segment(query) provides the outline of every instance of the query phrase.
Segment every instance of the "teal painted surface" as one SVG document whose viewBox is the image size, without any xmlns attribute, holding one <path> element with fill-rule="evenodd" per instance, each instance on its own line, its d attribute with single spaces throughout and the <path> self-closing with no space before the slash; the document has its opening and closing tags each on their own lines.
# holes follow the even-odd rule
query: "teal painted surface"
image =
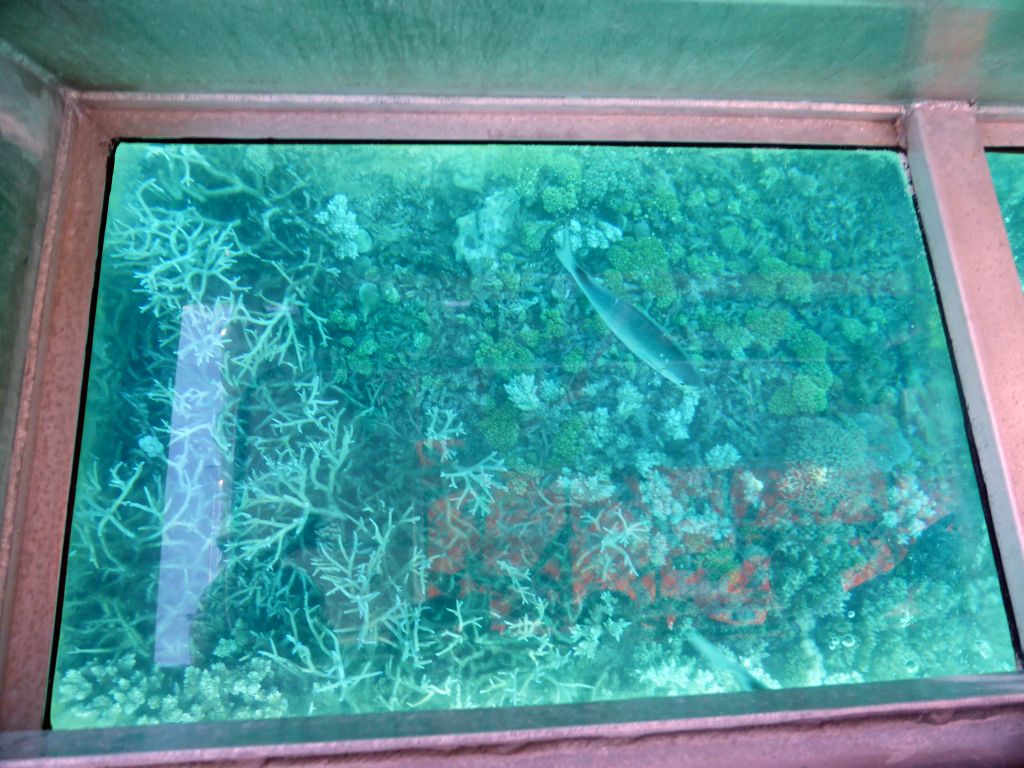
<svg viewBox="0 0 1024 768">
<path fill-rule="evenodd" d="M 1001 152 L 991 151 L 986 154 L 1004 221 L 1010 245 L 1021 282 L 1024 291 L 1024 154 L 1013 152 Z"/>
<path fill-rule="evenodd" d="M 274 2 L 241 0 L 225 3 L 149 0 L 25 0 L 0 5 L 0 35 L 63 81 L 85 90 L 296 93 L 762 98 L 898 101 L 920 98 L 967 98 L 1024 103 L 1024 88 L 1017 74 L 1024 65 L 1024 10 L 1015 2 L 705 2 L 538 0 L 490 3 L 467 0 L 428 0 L 400 3 L 378 0 Z"/>
<path fill-rule="evenodd" d="M 59 130 L 59 106 L 55 94 L 45 83 L 22 67 L 4 58 L 0 50 L 0 213 L 0 510 L 2 514 L 24 359 L 24 348 L 49 189 Z"/>
<path fill-rule="evenodd" d="M 997 672 L 1014 669 L 1013 655 L 946 343 L 901 158 L 890 152 L 486 145 L 131 145 L 118 148 L 104 251 L 52 710 L 55 728 L 312 714 L 526 705 Z"/>
</svg>

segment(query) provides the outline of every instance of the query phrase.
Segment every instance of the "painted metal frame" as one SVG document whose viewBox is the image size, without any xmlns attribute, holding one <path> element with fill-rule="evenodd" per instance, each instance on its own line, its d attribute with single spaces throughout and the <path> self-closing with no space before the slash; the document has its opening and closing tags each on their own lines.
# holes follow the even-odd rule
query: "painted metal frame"
<svg viewBox="0 0 1024 768">
<path fill-rule="evenodd" d="M 108 157 L 111 144 L 117 138 L 523 140 L 894 147 L 907 151 L 942 301 L 961 375 L 1018 628 L 1024 622 L 1024 346 L 1013 340 L 1024 327 L 1024 305 L 983 152 L 985 143 L 1024 145 L 1024 113 L 976 111 L 966 104 L 926 103 L 911 107 L 812 103 L 562 99 L 222 96 L 68 93 L 53 197 L 39 272 L 7 499 L 0 536 L 0 584 L 8 584 L 0 635 L 0 762 L 15 765 L 271 764 L 372 762 L 385 765 L 609 764 L 692 765 L 725 760 L 751 765 L 860 765 L 898 757 L 908 766 L 963 759 L 1006 763 L 1024 754 L 1024 681 L 1020 675 L 892 683 L 559 707 L 176 726 L 57 733 L 41 731 L 48 677 Z"/>
<path fill-rule="evenodd" d="M 1019 341 L 1024 330 L 1024 298 L 985 155 L 985 138 L 969 106 L 930 104 L 915 108 L 906 122 L 908 158 L 920 212 L 928 242 L 989 499 L 996 539 L 1018 628 L 1024 620 L 1024 396 L 1024 345 Z M 991 134 L 1006 134 L 1006 125 L 990 125 L 985 129 Z"/>
<path fill-rule="evenodd" d="M 1017 107 L 985 107 L 976 109 L 977 121 L 982 143 L 987 148 L 1024 148 L 1024 106 Z"/>
</svg>

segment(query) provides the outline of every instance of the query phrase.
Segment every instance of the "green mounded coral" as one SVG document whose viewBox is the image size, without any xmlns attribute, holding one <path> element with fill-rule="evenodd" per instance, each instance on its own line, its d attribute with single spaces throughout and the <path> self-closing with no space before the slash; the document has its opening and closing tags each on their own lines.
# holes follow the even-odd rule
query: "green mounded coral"
<svg viewBox="0 0 1024 768">
<path fill-rule="evenodd" d="M 682 220 L 681 206 L 675 190 L 666 182 L 655 186 L 650 199 L 650 208 L 669 224 L 678 225 Z"/>
<path fill-rule="evenodd" d="M 575 189 L 567 186 L 551 186 L 545 188 L 541 194 L 541 199 L 544 210 L 554 216 L 564 216 L 576 209 L 579 203 Z"/>
<path fill-rule="evenodd" d="M 329 323 L 334 326 L 343 331 L 352 331 L 357 327 L 359 320 L 358 315 L 340 308 L 333 310 L 328 319 Z"/>
<path fill-rule="evenodd" d="M 755 308 L 748 311 L 744 317 L 745 326 L 753 338 L 753 342 L 767 352 L 772 352 L 783 338 L 787 335 L 792 318 L 792 313 L 785 309 Z"/>
<path fill-rule="evenodd" d="M 587 361 L 581 350 L 575 349 L 569 352 L 562 360 L 562 368 L 567 374 L 574 375 L 582 372 L 587 366 Z"/>
<path fill-rule="evenodd" d="M 539 333 L 541 338 L 549 340 L 563 338 L 567 332 L 566 318 L 564 310 L 560 307 L 549 307 L 541 311 L 541 327 Z M 534 329 L 533 333 L 538 333 Z"/>
<path fill-rule="evenodd" d="M 545 239 L 551 230 L 553 225 L 551 221 L 544 220 L 538 221 L 525 220 L 522 225 L 521 234 L 523 245 L 528 251 L 539 252 L 544 246 Z"/>
<path fill-rule="evenodd" d="M 519 438 L 520 432 L 519 411 L 510 403 L 506 402 L 484 409 L 479 425 L 482 434 L 489 444 L 496 450 L 503 453 L 511 450 Z"/>
<path fill-rule="evenodd" d="M 871 333 L 870 328 L 857 318 L 841 318 L 839 322 L 841 332 L 843 337 L 849 344 L 854 345 L 858 344 L 868 338 Z"/>
<path fill-rule="evenodd" d="M 786 338 L 786 346 L 796 359 L 805 362 L 824 361 L 828 354 L 828 345 L 824 338 L 809 328 L 797 328 L 788 334 Z"/>
<path fill-rule="evenodd" d="M 558 464 L 566 464 L 570 465 L 579 458 L 585 447 L 586 423 L 582 416 L 574 414 L 561 424 L 552 441 L 552 459 Z"/>
<path fill-rule="evenodd" d="M 646 237 L 641 239 L 626 238 L 610 247 L 608 257 L 612 267 L 622 273 L 626 279 L 639 285 L 646 290 L 650 290 L 658 281 L 668 278 L 668 258 L 662 241 L 652 237 Z"/>
<path fill-rule="evenodd" d="M 865 466 L 869 460 L 869 451 L 875 447 L 869 445 L 866 434 L 858 424 L 845 420 L 818 417 L 820 418 L 797 418 L 791 426 L 790 438 L 787 442 L 784 455 L 788 461 L 799 463 L 806 462 L 845 470 Z"/>
<path fill-rule="evenodd" d="M 728 253 L 735 254 L 741 254 L 746 252 L 749 247 L 749 241 L 744 231 L 739 227 L 735 225 L 729 225 L 721 230 L 719 236 L 722 246 Z"/>
<path fill-rule="evenodd" d="M 737 359 L 745 359 L 744 350 L 755 341 L 755 336 L 741 324 L 725 322 L 717 325 L 713 332 L 715 339 L 727 349 L 731 356 Z"/>
<path fill-rule="evenodd" d="M 794 305 L 806 304 L 812 300 L 814 292 L 814 281 L 809 273 L 775 256 L 765 254 L 757 259 L 757 269 L 750 281 L 750 289 L 753 294 L 763 299 L 779 298 Z"/>
<path fill-rule="evenodd" d="M 814 378 L 805 374 L 799 373 L 793 377 L 792 381 L 776 389 L 767 402 L 767 408 L 770 413 L 779 416 L 792 416 L 804 414 L 814 414 L 823 412 L 828 407 L 828 393 L 827 388 L 822 387 Z"/>
<path fill-rule="evenodd" d="M 659 239 L 652 237 L 645 237 L 640 239 L 626 238 L 610 247 L 608 259 L 613 269 L 621 276 L 621 280 L 637 285 L 640 289 L 652 293 L 659 307 L 667 307 L 675 298 L 675 291 L 672 286 L 672 278 L 669 269 L 668 255 L 664 245 Z"/>
<path fill-rule="evenodd" d="M 536 366 L 533 354 L 528 347 L 521 345 L 516 339 L 509 337 L 503 337 L 497 340 L 486 337 L 477 348 L 475 355 L 475 364 L 482 368 L 492 369 L 498 375 L 505 376 L 516 373 L 528 372 Z"/>
</svg>

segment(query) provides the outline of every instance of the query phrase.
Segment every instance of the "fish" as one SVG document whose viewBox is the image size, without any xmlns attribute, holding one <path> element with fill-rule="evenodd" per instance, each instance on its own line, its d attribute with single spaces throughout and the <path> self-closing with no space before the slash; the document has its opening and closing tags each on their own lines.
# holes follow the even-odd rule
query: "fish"
<svg viewBox="0 0 1024 768">
<path fill-rule="evenodd" d="M 571 235 L 567 226 L 555 233 L 555 254 L 608 328 L 632 353 L 665 379 L 681 387 L 699 388 L 702 383 L 702 377 L 694 365 L 690 362 L 669 334 L 641 311 L 594 280 L 576 261 L 571 242 Z"/>
<path fill-rule="evenodd" d="M 743 691 L 768 690 L 768 686 L 758 680 L 738 662 L 728 656 L 719 648 L 696 630 L 691 628 L 686 633 L 686 639 L 698 652 L 711 667 L 726 671 L 732 675 Z"/>
</svg>

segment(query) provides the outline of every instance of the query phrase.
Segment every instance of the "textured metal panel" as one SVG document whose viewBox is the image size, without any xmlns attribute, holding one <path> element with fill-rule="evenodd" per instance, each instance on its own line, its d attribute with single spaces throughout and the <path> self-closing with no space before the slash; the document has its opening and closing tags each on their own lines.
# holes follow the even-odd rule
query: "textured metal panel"
<svg viewBox="0 0 1024 768">
<path fill-rule="evenodd" d="M 37 728 L 41 725 L 45 703 L 66 520 L 94 272 L 97 253 L 97 228 L 103 202 L 107 144 L 85 119 L 71 111 L 65 124 L 68 154 L 54 183 L 60 195 L 53 201 L 47 227 L 47 240 L 42 252 L 30 328 L 25 379 L 18 413 L 18 436 L 14 453 L 19 470 L 10 477 L 4 532 L 11 531 L 11 556 L 0 563 L 8 584 L 3 607 L 5 625 L 9 628 L 2 651 L 2 689 L 0 693 L 0 723 L 4 729 Z"/>
<path fill-rule="evenodd" d="M 6 480 L 15 420 L 29 305 L 49 198 L 53 167 L 60 127 L 61 104 L 59 95 L 47 82 L 21 64 L 6 58 L 0 47 L 0 179 L 4 180 L 0 186 L 0 517 L 3 509 Z"/>
<path fill-rule="evenodd" d="M 418 713 L 419 718 L 435 724 L 422 736 L 377 737 L 373 725 L 367 733 L 354 733 L 366 719 L 380 721 L 390 716 L 343 718 L 242 723 L 216 723 L 86 732 L 0 734 L 0 764 L 23 767 L 112 768 L 116 766 L 353 766 L 581 766 L 700 766 L 711 765 L 836 767 L 893 764 L 912 766 L 1017 765 L 1024 750 L 1024 721 L 1018 701 L 953 701 L 854 709 L 694 718 L 687 720 L 624 722 L 612 719 L 591 726 L 534 725 L 529 731 L 515 727 L 524 719 L 516 716 L 508 729 L 484 732 L 488 720 L 493 728 L 507 713 L 499 710 L 451 713 Z M 442 732 L 456 717 L 464 723 L 478 721 L 477 731 Z M 578 705 L 547 710 L 595 710 L 604 705 Z M 627 712 L 633 704 L 624 701 L 611 708 Z M 245 746 L 246 734 L 252 743 L 262 736 L 261 746 Z"/>
<path fill-rule="evenodd" d="M 982 142 L 986 148 L 1003 147 L 1024 147 L 1024 107 L 1003 107 L 997 108 L 978 109 L 977 113 Z"/>
<path fill-rule="evenodd" d="M 994 148 L 1024 147 L 1024 122 L 998 121 L 988 122 L 979 126 L 985 147 Z"/>
<path fill-rule="evenodd" d="M 250 96 L 238 95 L 81 94 L 81 103 L 108 135 L 124 138 L 187 138 L 191 137 L 304 139 L 509 140 L 733 143 L 796 145 L 895 146 L 900 142 L 895 125 L 903 110 L 895 106 L 794 102 L 725 102 L 721 101 L 527 98 L 297 96 L 293 95 Z"/>
<path fill-rule="evenodd" d="M 420 0 L 416 2 L 307 0 L 284 3 L 255 0 L 215 3 L 150 0 L 24 0 L 0 5 L 0 34 L 71 87 L 84 90 L 276 93 L 389 93 L 449 95 L 535 95 L 685 98 L 822 99 L 852 101 L 908 101 L 920 97 L 1024 103 L 1024 82 L 1017 76 L 1024 64 L 1024 8 L 1011 0 L 704 0 L 592 0 L 513 0 L 501 3 L 472 0 Z"/>
<path fill-rule="evenodd" d="M 44 236 L 44 226 L 51 203 L 51 188 L 60 132 L 62 106 L 59 94 L 42 78 L 21 64 L 4 58 L 0 50 L 0 219 L 0 659 L 12 626 L 12 616 L 6 609 L 12 602 L 14 585 L 12 576 L 21 534 L 18 516 L 7 505 L 18 493 L 8 494 L 8 483 L 16 483 L 22 468 L 20 446 L 25 444 L 27 436 L 19 421 L 19 399 L 30 336 L 33 290 L 39 267 L 39 255 Z M 5 675 L 0 667 L 0 689 Z"/>
</svg>

